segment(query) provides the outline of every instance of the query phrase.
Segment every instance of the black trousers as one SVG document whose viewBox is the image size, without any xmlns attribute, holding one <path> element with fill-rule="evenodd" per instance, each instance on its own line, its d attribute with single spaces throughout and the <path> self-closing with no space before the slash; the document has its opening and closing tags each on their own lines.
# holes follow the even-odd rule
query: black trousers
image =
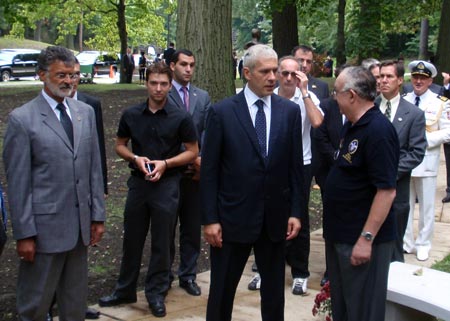
<svg viewBox="0 0 450 321">
<path fill-rule="evenodd" d="M 197 261 L 200 253 L 201 233 L 201 219 L 200 206 L 199 181 L 193 180 L 189 177 L 183 177 L 180 182 L 180 198 L 178 210 L 179 225 L 180 229 L 179 240 L 180 264 L 177 273 L 180 281 L 195 280 L 197 272 Z M 171 265 L 173 264 L 176 246 L 175 236 L 171 244 Z M 177 226 L 175 223 L 174 236 Z M 171 274 L 171 281 L 173 280 L 173 276 Z"/>
<path fill-rule="evenodd" d="M 444 152 L 446 164 L 446 177 L 447 185 L 446 192 L 449 193 L 450 193 L 450 143 L 446 143 L 442 146 L 444 146 Z"/>
<path fill-rule="evenodd" d="M 287 244 L 286 261 L 291 267 L 291 273 L 293 278 L 306 278 L 310 276 L 309 267 L 310 239 L 309 209 L 309 202 L 312 177 L 312 170 L 311 165 L 303 165 L 303 171 L 305 180 L 306 202 L 304 205 L 306 215 L 301 221 L 301 229 L 297 237 L 291 240 Z"/>
<path fill-rule="evenodd" d="M 179 197 L 179 176 L 166 177 L 155 183 L 146 181 L 142 178 L 131 176 L 128 181 L 129 189 L 124 214 L 124 229 L 123 254 L 119 278 L 117 282 L 115 291 L 117 296 L 131 298 L 136 296 L 136 288 L 142 257 L 142 253 L 149 228 L 151 237 L 151 255 L 145 282 L 145 294 L 149 303 L 164 299 L 169 288 L 170 254 L 170 245 L 173 238 L 173 233 Z"/>
<path fill-rule="evenodd" d="M 285 241 L 275 242 L 271 242 L 264 228 L 258 240 L 253 244 L 247 244 L 228 242 L 223 242 L 222 248 L 211 247 L 211 266 L 210 289 L 207 307 L 206 321 L 230 321 L 232 317 L 233 304 L 237 286 L 252 248 L 253 248 L 257 265 L 262 278 L 260 291 L 261 299 L 261 313 L 263 321 L 284 321 L 284 289 L 285 267 Z"/>
<path fill-rule="evenodd" d="M 392 256 L 394 245 L 394 241 L 386 242 L 372 245 L 372 254 L 369 262 L 359 266 L 354 266 L 350 264 L 350 259 L 353 248 L 353 244 L 342 244 L 326 241 L 326 259 L 328 263 L 328 270 L 330 282 L 332 310 L 332 316 L 334 321 L 377 321 L 384 320 L 389 268 Z"/>
</svg>

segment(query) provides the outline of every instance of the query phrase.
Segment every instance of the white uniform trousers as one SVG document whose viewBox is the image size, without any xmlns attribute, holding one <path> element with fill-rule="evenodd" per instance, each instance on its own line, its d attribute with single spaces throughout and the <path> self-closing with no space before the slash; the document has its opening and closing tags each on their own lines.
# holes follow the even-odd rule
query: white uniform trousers
<svg viewBox="0 0 450 321">
<path fill-rule="evenodd" d="M 409 253 L 411 253 L 419 247 L 424 247 L 429 250 L 431 247 L 431 242 L 433 235 L 435 215 L 435 199 L 437 179 L 435 175 L 430 177 L 411 177 L 410 192 L 410 208 L 407 227 L 404 238 L 404 250 Z M 415 202 L 416 200 L 416 195 L 419 202 L 419 230 L 417 238 L 414 241 L 413 223 Z"/>
</svg>

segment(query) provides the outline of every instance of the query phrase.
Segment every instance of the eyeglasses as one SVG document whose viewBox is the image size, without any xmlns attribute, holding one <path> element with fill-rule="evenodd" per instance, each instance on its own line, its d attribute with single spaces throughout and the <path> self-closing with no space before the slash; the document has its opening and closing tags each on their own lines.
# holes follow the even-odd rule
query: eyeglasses
<svg viewBox="0 0 450 321">
<path fill-rule="evenodd" d="M 287 78 L 289 75 L 293 78 L 297 77 L 296 76 L 296 72 L 295 71 L 293 72 L 285 71 L 281 71 L 280 73 L 283 77 Z"/>
<path fill-rule="evenodd" d="M 331 94 L 332 94 L 332 96 L 336 97 L 338 94 L 347 92 L 351 89 L 344 90 L 342 91 L 338 91 L 334 88 Z"/>
<path fill-rule="evenodd" d="M 77 73 L 57 73 L 53 76 L 59 80 L 63 80 L 67 78 L 65 77 L 69 77 L 70 80 L 75 80 L 79 78 L 80 78 L 80 72 L 75 72 Z"/>
</svg>

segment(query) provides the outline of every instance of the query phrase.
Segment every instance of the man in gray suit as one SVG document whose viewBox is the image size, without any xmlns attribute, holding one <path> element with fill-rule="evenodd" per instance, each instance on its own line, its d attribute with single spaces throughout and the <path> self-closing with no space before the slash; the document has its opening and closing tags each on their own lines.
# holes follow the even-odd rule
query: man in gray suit
<svg viewBox="0 0 450 321">
<path fill-rule="evenodd" d="M 392 123 L 397 133 L 400 145 L 400 155 L 397 178 L 396 196 L 392 205 L 397 221 L 397 236 L 392 261 L 397 261 L 404 262 L 403 247 L 403 239 L 408 221 L 409 209 L 410 209 L 409 200 L 411 171 L 420 164 L 424 157 L 427 144 L 425 133 L 425 119 L 423 111 L 418 108 L 401 97 L 399 92 L 403 82 L 404 69 L 403 64 L 399 64 L 394 61 L 385 61 L 380 64 L 379 71 L 379 83 L 380 95 L 376 101 L 380 107 L 380 109 Z"/>
<path fill-rule="evenodd" d="M 179 245 L 180 257 L 180 264 L 178 270 L 179 283 L 181 287 L 185 289 L 188 294 L 196 296 L 201 295 L 201 288 L 196 284 L 197 262 L 200 253 L 201 231 L 201 224 L 199 186 L 200 168 L 201 158 L 199 154 L 193 164 L 186 166 L 183 171 L 183 175 L 180 182 L 180 198 L 179 202 L 178 215 L 180 223 Z M 170 67 L 173 73 L 172 87 L 168 94 L 169 101 L 179 108 L 188 112 L 192 117 L 195 126 L 199 144 L 199 151 L 201 148 L 201 139 L 204 130 L 207 111 L 211 105 L 209 95 L 206 91 L 192 85 L 191 80 L 193 76 L 195 68 L 195 58 L 192 52 L 185 49 L 181 49 L 176 51 L 172 56 Z M 173 263 L 175 252 L 175 240 L 173 240 L 171 246 L 171 262 Z"/>
<path fill-rule="evenodd" d="M 104 231 L 105 214 L 99 146 L 96 131 L 94 112 L 90 106 L 69 98 L 73 87 L 75 57 L 71 51 L 63 47 L 51 46 L 42 51 L 38 59 L 38 74 L 45 87 L 36 98 L 13 111 L 10 115 L 5 136 L 3 155 L 8 183 L 10 211 L 14 237 L 17 241 L 17 250 L 20 260 L 17 290 L 17 307 L 20 321 L 44 320 L 56 291 L 60 320 L 84 320 L 87 294 L 87 246 L 99 242 Z"/>
</svg>

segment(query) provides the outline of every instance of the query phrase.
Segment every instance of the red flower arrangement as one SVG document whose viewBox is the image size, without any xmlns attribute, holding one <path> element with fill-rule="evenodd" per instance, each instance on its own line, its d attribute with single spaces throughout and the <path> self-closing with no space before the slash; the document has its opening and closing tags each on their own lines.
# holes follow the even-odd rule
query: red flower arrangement
<svg viewBox="0 0 450 321">
<path fill-rule="evenodd" d="M 332 321 L 332 310 L 330 292 L 330 286 L 329 281 L 327 281 L 316 296 L 315 300 L 314 301 L 314 305 L 312 311 L 313 316 L 319 315 L 322 314 L 325 316 L 325 321 Z"/>
</svg>

